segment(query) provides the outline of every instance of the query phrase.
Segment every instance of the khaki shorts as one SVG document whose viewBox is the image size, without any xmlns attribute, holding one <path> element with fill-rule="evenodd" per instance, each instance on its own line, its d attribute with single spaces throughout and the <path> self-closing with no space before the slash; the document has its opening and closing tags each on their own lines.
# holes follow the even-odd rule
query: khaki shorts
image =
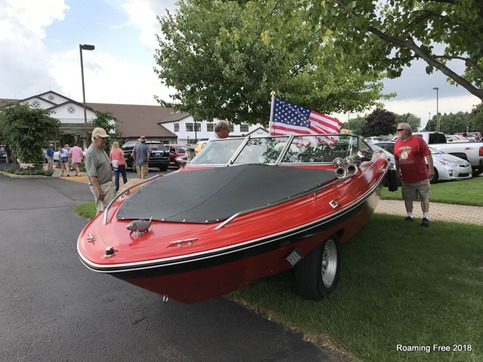
<svg viewBox="0 0 483 362">
<path fill-rule="evenodd" d="M 412 201 L 421 200 L 427 200 L 430 195 L 430 184 L 429 179 L 421 181 L 414 183 L 406 183 L 402 182 L 402 196 L 404 200 Z"/>
<path fill-rule="evenodd" d="M 116 194 L 114 183 L 111 181 L 109 181 L 105 183 L 100 185 L 101 188 L 104 194 L 104 199 L 100 200 L 97 193 L 95 189 L 92 185 L 88 185 L 90 186 L 91 193 L 93 194 L 97 212 L 103 211 L 114 198 Z"/>
<path fill-rule="evenodd" d="M 148 174 L 148 163 L 145 163 L 141 165 L 136 165 L 136 167 L 138 178 L 141 178 L 142 174 L 143 175 L 146 177 Z"/>
</svg>

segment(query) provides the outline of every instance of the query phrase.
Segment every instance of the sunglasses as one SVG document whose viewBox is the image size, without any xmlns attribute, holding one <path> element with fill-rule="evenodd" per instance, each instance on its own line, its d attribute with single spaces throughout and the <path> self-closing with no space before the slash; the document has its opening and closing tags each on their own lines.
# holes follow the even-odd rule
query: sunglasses
<svg viewBox="0 0 483 362">
<path fill-rule="evenodd" d="M 396 131 L 398 132 L 405 131 L 405 129 L 397 129 Z"/>
</svg>

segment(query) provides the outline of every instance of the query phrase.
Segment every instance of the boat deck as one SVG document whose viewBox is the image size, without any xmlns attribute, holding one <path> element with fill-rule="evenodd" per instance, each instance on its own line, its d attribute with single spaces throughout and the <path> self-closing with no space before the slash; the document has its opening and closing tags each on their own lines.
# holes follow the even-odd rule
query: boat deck
<svg viewBox="0 0 483 362">
<path fill-rule="evenodd" d="M 122 205 L 116 218 L 126 220 L 151 218 L 158 221 L 200 223 L 209 223 L 222 221 L 239 212 L 265 206 L 289 199 L 318 188 L 336 178 L 333 171 L 316 168 L 289 167 L 254 164 L 247 164 L 238 166 L 224 167 L 215 167 L 194 172 L 187 170 L 156 179 L 139 190 Z"/>
</svg>

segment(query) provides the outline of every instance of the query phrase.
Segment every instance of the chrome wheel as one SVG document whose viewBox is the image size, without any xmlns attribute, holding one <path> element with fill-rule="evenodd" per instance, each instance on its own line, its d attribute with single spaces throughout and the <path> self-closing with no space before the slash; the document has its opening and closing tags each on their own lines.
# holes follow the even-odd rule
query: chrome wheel
<svg viewBox="0 0 483 362">
<path fill-rule="evenodd" d="M 338 254 L 336 245 L 334 239 L 329 239 L 325 244 L 323 249 L 322 256 L 321 271 L 322 279 L 323 283 L 326 288 L 330 288 L 334 282 L 337 275 L 338 267 Z"/>
<path fill-rule="evenodd" d="M 339 248 L 336 234 L 323 242 L 308 255 L 301 260 L 296 266 L 295 273 L 297 289 L 303 298 L 311 300 L 319 300 L 329 296 L 335 290 L 337 286 L 339 274 Z"/>
</svg>

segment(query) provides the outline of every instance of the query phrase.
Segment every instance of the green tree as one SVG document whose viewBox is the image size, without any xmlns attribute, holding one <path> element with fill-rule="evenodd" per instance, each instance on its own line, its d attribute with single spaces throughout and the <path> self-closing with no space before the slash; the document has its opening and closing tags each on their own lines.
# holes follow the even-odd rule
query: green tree
<svg viewBox="0 0 483 362">
<path fill-rule="evenodd" d="M 440 115 L 440 132 L 447 134 L 451 134 L 464 132 L 474 130 L 475 126 L 474 117 L 473 119 L 472 113 L 466 112 L 459 112 L 455 113 L 444 114 Z M 427 124 L 425 128 L 426 131 L 436 131 L 438 119 L 435 114 Z"/>
<path fill-rule="evenodd" d="M 421 125 L 421 119 L 415 115 L 411 113 L 405 113 L 407 114 L 400 115 L 396 114 L 396 123 L 409 123 L 413 131 L 418 131 Z M 395 133 L 394 131 L 390 133 Z"/>
<path fill-rule="evenodd" d="M 366 137 L 370 136 L 374 136 L 385 135 L 393 134 L 395 129 L 397 125 L 396 118 L 395 114 L 391 112 L 381 108 L 377 108 L 371 113 L 366 117 L 366 121 L 362 129 L 362 136 Z"/>
<path fill-rule="evenodd" d="M 362 135 L 362 130 L 364 125 L 366 121 L 365 117 L 361 116 L 356 116 L 358 117 L 352 118 L 348 121 L 343 123 L 342 128 L 350 130 L 352 135 L 353 134 L 358 135 Z"/>
<path fill-rule="evenodd" d="M 479 131 L 483 136 L 483 102 L 473 108 L 471 114 L 470 113 L 471 123 L 475 131 Z"/>
<path fill-rule="evenodd" d="M 116 124 L 118 121 L 111 112 L 106 112 L 94 111 L 96 116 L 90 123 L 95 127 L 100 127 L 104 129 L 107 133 L 115 138 L 120 136 Z M 111 137 L 108 141 L 105 146 L 105 151 L 109 154 L 112 138 Z"/>
<path fill-rule="evenodd" d="M 161 33 L 158 37 L 159 46 L 155 56 L 157 65 L 155 71 L 162 82 L 176 91 L 171 96 L 173 102 L 157 99 L 162 105 L 188 112 L 197 119 L 221 118 L 237 123 L 243 122 L 267 124 L 270 111 L 271 91 L 275 92 L 276 96 L 323 113 L 350 112 L 360 111 L 379 104 L 376 100 L 387 97 L 381 94 L 383 73 L 353 61 L 357 49 L 352 47 L 347 49 L 337 48 L 321 26 L 309 21 L 310 11 L 298 6 L 287 12 L 276 3 L 270 2 L 198 0 L 183 0 L 178 3 L 179 9 L 175 15 L 168 14 L 160 19 Z"/>
<path fill-rule="evenodd" d="M 91 124 L 95 127 L 100 127 L 104 129 L 108 134 L 113 135 L 119 136 L 118 133 L 116 123 L 119 122 L 114 116 L 111 112 L 107 112 L 95 111 L 94 112 L 96 116 L 91 122 Z"/>
<path fill-rule="evenodd" d="M 335 1 L 303 0 L 259 0 L 256 5 L 261 9 L 271 5 L 274 12 L 285 14 L 281 18 L 269 22 L 268 36 L 275 34 L 283 27 L 285 21 L 290 27 L 294 14 L 305 14 L 303 21 L 316 25 L 321 30 L 317 33 L 321 39 L 328 38 L 332 40 L 335 49 L 349 53 L 357 59 L 362 70 L 387 71 L 388 78 L 395 78 L 400 76 L 405 66 L 410 66 L 414 60 L 421 59 L 427 63 L 426 73 L 430 74 L 436 69 L 446 75 L 452 84 L 460 85 L 479 98 L 483 100 L 483 57 L 483 2 L 479 0 L 430 0 L 426 1 L 400 0 L 339 0 Z M 463 73 L 457 71 L 461 66 L 465 69 Z M 353 53 L 352 49 L 357 49 L 357 53 Z"/>
<path fill-rule="evenodd" d="M 50 116 L 50 112 L 46 110 L 35 108 L 25 104 L 15 103 L 0 110 L 0 128 L 1 138 L 6 140 L 13 155 L 13 160 L 20 159 L 22 162 L 34 164 L 34 168 L 41 168 L 44 161 L 44 157 L 42 147 L 48 144 L 49 140 L 56 139 L 60 133 L 60 121 Z"/>
</svg>

